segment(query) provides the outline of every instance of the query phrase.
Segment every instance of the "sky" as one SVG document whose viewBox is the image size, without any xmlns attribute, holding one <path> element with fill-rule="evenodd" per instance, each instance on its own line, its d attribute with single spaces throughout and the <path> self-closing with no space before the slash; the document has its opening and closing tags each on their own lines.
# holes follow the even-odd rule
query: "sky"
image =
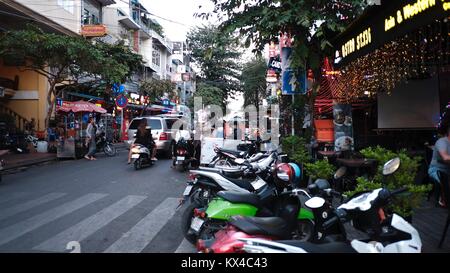
<svg viewBox="0 0 450 273">
<path fill-rule="evenodd" d="M 170 40 L 175 41 L 184 40 L 189 29 L 193 27 L 208 23 L 208 21 L 198 18 L 194 18 L 194 13 L 201 11 L 205 12 L 207 11 L 211 11 L 213 7 L 212 2 L 208 0 L 140 0 L 141 4 L 150 12 L 162 18 L 152 16 L 152 18 L 157 20 L 163 27 L 166 35 Z M 176 21 L 181 24 L 174 23 L 167 20 Z M 215 22 L 210 20 L 213 24 Z M 202 5 L 201 9 L 198 8 Z M 161 18 L 169 19 L 165 20 Z"/>
<path fill-rule="evenodd" d="M 208 12 L 212 10 L 214 6 L 211 1 L 207 0 L 140 0 L 141 4 L 151 13 L 163 18 L 152 16 L 155 19 L 163 26 L 166 37 L 170 40 L 175 41 L 181 41 L 186 39 L 186 35 L 191 28 L 205 24 L 212 23 L 217 23 L 216 19 L 210 19 L 207 21 L 200 18 L 195 18 L 194 15 L 197 12 Z M 228 105 L 233 115 L 240 110 L 243 105 L 243 99 L 242 94 L 239 94 L 236 99 L 230 100 Z M 244 54 L 243 59 L 247 59 L 251 57 L 251 53 L 248 49 Z M 171 21 L 174 21 L 178 23 L 169 22 Z"/>
</svg>

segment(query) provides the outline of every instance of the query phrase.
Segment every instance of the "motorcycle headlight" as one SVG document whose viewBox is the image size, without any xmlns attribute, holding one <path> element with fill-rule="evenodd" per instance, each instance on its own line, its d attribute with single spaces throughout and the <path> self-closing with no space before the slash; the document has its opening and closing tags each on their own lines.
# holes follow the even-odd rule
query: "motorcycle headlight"
<svg viewBox="0 0 450 273">
<path fill-rule="evenodd" d="M 131 152 L 134 153 L 140 153 L 140 149 L 138 148 L 132 148 Z"/>
</svg>

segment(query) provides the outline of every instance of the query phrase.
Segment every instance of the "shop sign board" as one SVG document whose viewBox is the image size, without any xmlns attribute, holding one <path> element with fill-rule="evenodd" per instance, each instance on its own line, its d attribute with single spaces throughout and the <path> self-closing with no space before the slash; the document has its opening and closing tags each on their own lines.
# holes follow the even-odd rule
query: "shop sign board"
<svg viewBox="0 0 450 273">
<path fill-rule="evenodd" d="M 344 151 L 353 150 L 354 146 L 353 129 L 352 112 L 352 108 L 351 104 L 333 104 L 333 118 L 335 138 L 335 151 Z"/>
<path fill-rule="evenodd" d="M 107 33 L 107 29 L 105 25 L 83 25 L 81 28 L 81 35 L 85 37 L 101 37 L 106 35 Z"/>
<path fill-rule="evenodd" d="M 385 1 L 380 5 L 376 5 L 369 7 L 365 13 L 353 23 L 350 27 L 337 37 L 335 44 L 337 45 L 334 63 L 339 66 L 345 65 L 354 60 L 371 52 L 385 44 L 433 22 L 437 20 L 442 20 L 450 15 L 450 0 L 393 0 L 389 1 Z"/>
</svg>

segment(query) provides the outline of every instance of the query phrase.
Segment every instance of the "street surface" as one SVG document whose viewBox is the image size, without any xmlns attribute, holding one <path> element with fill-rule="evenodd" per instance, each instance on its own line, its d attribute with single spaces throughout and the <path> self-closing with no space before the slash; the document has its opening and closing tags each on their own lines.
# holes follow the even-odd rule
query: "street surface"
<svg viewBox="0 0 450 273">
<path fill-rule="evenodd" d="M 121 150 L 116 157 L 108 158 L 99 153 L 97 161 L 77 160 L 60 161 L 43 166 L 34 166 L 25 171 L 4 176 L 0 188 L 0 252 L 66 252 L 77 251 L 93 253 L 112 252 L 138 253 L 143 252 L 161 252 L 165 253 L 182 252 L 194 252 L 195 248 L 184 240 L 180 227 L 181 209 L 176 210 L 181 195 L 185 187 L 186 173 L 181 173 L 170 168 L 171 160 L 160 159 L 154 166 L 137 171 L 131 165 L 126 165 L 126 150 Z"/>
</svg>

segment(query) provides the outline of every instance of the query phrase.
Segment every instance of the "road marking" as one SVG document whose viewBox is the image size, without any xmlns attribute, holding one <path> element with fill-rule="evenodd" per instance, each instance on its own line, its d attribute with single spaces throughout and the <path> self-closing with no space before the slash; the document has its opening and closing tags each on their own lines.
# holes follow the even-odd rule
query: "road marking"
<svg viewBox="0 0 450 273">
<path fill-rule="evenodd" d="M 146 198 L 145 196 L 138 196 L 130 195 L 109 206 L 75 225 L 33 248 L 33 249 L 47 251 L 64 252 L 66 249 L 66 244 L 71 241 L 75 241 L 80 242 L 118 217 L 123 214 Z"/>
<path fill-rule="evenodd" d="M 20 198 L 28 194 L 29 193 L 23 192 L 15 192 L 11 194 L 6 197 L 0 197 L 0 204 L 1 204 L 5 203 L 14 199 Z"/>
<path fill-rule="evenodd" d="M 34 207 L 51 201 L 59 198 L 67 194 L 63 193 L 51 193 L 41 197 L 9 208 L 1 209 L 0 212 L 0 220 L 7 218 L 11 216 L 30 209 Z"/>
<path fill-rule="evenodd" d="M 176 250 L 175 253 L 196 253 L 196 249 L 195 248 L 190 242 L 185 239 L 184 238 Z"/>
<path fill-rule="evenodd" d="M 167 198 L 159 205 L 114 243 L 107 249 L 103 252 L 112 253 L 139 253 L 148 245 L 155 236 L 167 222 L 175 213 L 178 205 L 178 198 Z"/>
<path fill-rule="evenodd" d="M 34 216 L 30 218 L 7 227 L 0 230 L 0 245 L 4 244 L 13 240 L 41 226 L 51 222 L 74 211 L 79 209 L 104 197 L 108 194 L 89 193 L 79 198 L 49 210 L 43 213 Z"/>
</svg>

